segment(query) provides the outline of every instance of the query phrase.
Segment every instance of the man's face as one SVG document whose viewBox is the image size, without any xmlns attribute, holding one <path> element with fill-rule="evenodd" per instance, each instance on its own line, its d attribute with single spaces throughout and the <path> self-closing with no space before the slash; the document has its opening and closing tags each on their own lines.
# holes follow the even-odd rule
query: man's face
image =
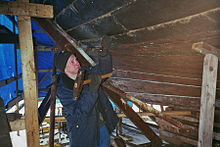
<svg viewBox="0 0 220 147">
<path fill-rule="evenodd" d="M 74 55 L 71 55 L 67 61 L 64 71 L 68 77 L 73 78 L 71 79 L 75 79 L 77 75 L 79 68 L 80 70 L 80 65 L 78 61 Z"/>
</svg>

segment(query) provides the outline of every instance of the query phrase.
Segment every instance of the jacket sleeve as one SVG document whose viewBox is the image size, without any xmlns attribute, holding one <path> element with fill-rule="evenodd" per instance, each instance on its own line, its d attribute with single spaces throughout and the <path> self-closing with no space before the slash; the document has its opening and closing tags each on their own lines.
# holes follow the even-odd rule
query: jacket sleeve
<svg viewBox="0 0 220 147">
<path fill-rule="evenodd" d="M 80 97 L 78 100 L 74 100 L 73 95 L 73 90 L 66 88 L 61 79 L 58 84 L 57 91 L 57 95 L 61 102 L 64 108 L 65 113 L 67 121 L 72 121 L 73 123 L 90 115 L 91 115 L 93 107 L 94 107 L 98 98 L 98 93 L 94 93 L 90 91 L 89 92 L 88 85 L 85 85 L 82 90 Z"/>
</svg>

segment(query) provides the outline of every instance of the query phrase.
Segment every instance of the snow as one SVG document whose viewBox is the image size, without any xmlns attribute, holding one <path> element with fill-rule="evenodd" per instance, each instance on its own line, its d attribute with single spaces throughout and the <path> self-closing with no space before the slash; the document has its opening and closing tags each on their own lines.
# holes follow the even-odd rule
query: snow
<svg viewBox="0 0 220 147">
<path fill-rule="evenodd" d="M 19 133 L 20 134 L 18 137 L 17 132 L 17 131 L 10 132 L 10 133 L 12 144 L 13 147 L 27 147 L 26 140 L 26 131 L 24 130 L 20 130 Z"/>
</svg>

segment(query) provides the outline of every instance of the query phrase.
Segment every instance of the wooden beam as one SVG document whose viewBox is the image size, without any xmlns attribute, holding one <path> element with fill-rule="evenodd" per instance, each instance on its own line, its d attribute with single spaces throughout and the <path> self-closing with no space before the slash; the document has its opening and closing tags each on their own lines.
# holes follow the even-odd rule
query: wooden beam
<svg viewBox="0 0 220 147">
<path fill-rule="evenodd" d="M 175 144 L 179 146 L 182 144 L 183 144 L 183 142 L 196 146 L 197 145 L 197 141 L 193 139 L 182 136 L 181 136 L 178 134 L 173 133 L 166 131 L 162 129 L 159 129 L 159 131 L 161 138 L 171 143 Z"/>
<path fill-rule="evenodd" d="M 11 130 L 12 131 L 24 130 L 25 128 L 25 120 L 26 119 L 22 118 L 14 121 L 9 122 Z"/>
<path fill-rule="evenodd" d="M 18 79 L 22 77 L 22 74 L 18 75 L 16 78 L 16 76 L 5 80 L 0 81 L 0 87 L 8 84 L 12 82 L 17 80 Z"/>
<path fill-rule="evenodd" d="M 52 23 L 48 20 L 38 19 L 34 19 L 35 22 L 47 33 L 56 44 L 56 48 L 69 51 L 70 52 L 76 53 L 76 55 L 78 59 L 82 66 L 95 66 L 96 64 L 84 51 L 76 42 L 76 41 L 71 38 L 65 31 L 58 27 L 54 24 Z"/>
<path fill-rule="evenodd" d="M 31 25 L 31 21 L 30 17 L 26 16 L 18 16 L 18 23 L 19 35 L 20 49 L 21 55 L 22 71 L 23 77 L 22 75 L 23 81 L 23 91 L 24 95 L 25 113 L 25 124 L 27 139 L 27 143 L 28 147 L 39 147 L 39 136 L 38 115 L 38 101 L 37 103 L 38 95 L 38 90 L 35 71 L 34 52 L 33 47 L 32 32 Z"/>
<path fill-rule="evenodd" d="M 162 112 L 163 115 L 174 116 L 180 116 L 191 115 L 191 112 L 189 111 L 172 111 L 168 112 Z M 155 116 L 155 114 L 146 112 L 139 112 L 141 113 L 137 113 L 140 117 L 149 116 Z M 120 117 L 126 117 L 126 115 L 122 113 L 118 113 L 117 116 Z"/>
<path fill-rule="evenodd" d="M 128 104 L 124 99 L 125 98 L 124 93 L 117 88 L 116 88 L 109 83 L 109 81 L 106 81 L 102 83 L 102 87 L 107 96 L 113 101 L 122 112 L 126 114 L 131 121 L 137 126 L 148 139 L 152 142 L 153 146 L 161 146 L 162 142 L 161 140 L 156 134 L 134 111 Z"/>
<path fill-rule="evenodd" d="M 21 101 L 23 99 L 23 95 L 24 94 L 20 95 L 15 98 L 9 102 L 8 101 L 7 105 L 4 107 L 8 109 L 9 108 L 13 106 L 17 103 Z"/>
<path fill-rule="evenodd" d="M 39 72 L 52 72 L 52 68 L 50 69 L 41 69 L 37 71 Z"/>
<path fill-rule="evenodd" d="M 19 40 L 21 52 L 21 57 L 23 81 L 24 96 L 25 106 L 25 124 L 27 140 L 27 145 L 30 147 L 39 147 L 39 136 L 38 115 L 38 105 L 37 101 L 38 97 L 37 80 L 35 70 L 36 72 L 34 58 L 33 44 L 31 24 L 31 20 L 30 16 L 45 18 L 52 18 L 53 16 L 53 7 L 39 4 L 31 4 L 30 5 L 29 0 L 16 0 L 18 1 L 8 2 L 1 1 L 0 4 L 0 14 L 13 15 L 17 15 L 18 17 Z"/>
<path fill-rule="evenodd" d="M 170 106 L 175 107 L 175 106 L 185 108 L 192 110 L 196 110 L 199 111 L 200 103 L 200 97 L 182 96 L 174 95 L 156 94 L 147 93 L 143 93 L 127 92 L 128 93 L 134 97 L 140 100 L 145 103 L 152 104 L 162 105 L 166 106 Z"/>
<path fill-rule="evenodd" d="M 201 99 L 200 115 L 199 128 L 199 134 L 198 147 L 205 147 L 212 146 L 213 130 L 214 115 L 215 105 L 216 84 L 217 78 L 218 56 L 217 58 L 216 56 L 211 54 L 207 54 L 204 59 L 203 72 Z"/>
<path fill-rule="evenodd" d="M 182 116 L 191 115 L 191 112 L 189 111 L 172 111 L 168 112 L 162 112 L 166 115 L 173 116 Z M 137 113 L 140 117 L 149 116 L 156 116 L 152 113 L 142 112 L 144 113 Z M 66 122 L 65 118 L 62 116 L 57 116 L 59 117 L 55 117 L 55 122 Z M 120 117 L 127 117 L 126 115 L 122 113 L 118 113 L 117 116 Z M 45 122 L 49 122 L 50 120 L 49 118 L 45 118 L 44 121 Z"/>
<path fill-rule="evenodd" d="M 13 1 L 8 2 L 4 1 L 0 1 L 0 14 L 11 15 L 28 16 L 34 17 L 49 18 L 53 18 L 53 6 L 48 5 L 36 4 L 32 4 L 27 2 Z"/>
<path fill-rule="evenodd" d="M 204 42 L 197 42 L 199 43 L 195 43 L 192 45 L 192 49 L 200 53 L 205 55 L 208 54 L 212 54 L 216 56 L 220 59 L 220 49 L 214 47 Z"/>
</svg>

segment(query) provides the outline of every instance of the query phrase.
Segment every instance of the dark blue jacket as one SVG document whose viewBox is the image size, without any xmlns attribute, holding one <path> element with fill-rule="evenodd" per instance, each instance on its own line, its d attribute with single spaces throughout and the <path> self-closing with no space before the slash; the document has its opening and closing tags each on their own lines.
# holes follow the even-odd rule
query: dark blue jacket
<svg viewBox="0 0 220 147">
<path fill-rule="evenodd" d="M 64 108 L 65 113 L 67 122 L 67 127 L 69 135 L 71 147 L 97 147 L 99 143 L 100 115 L 101 112 L 103 117 L 104 118 L 106 127 L 108 128 L 110 134 L 113 131 L 117 124 L 118 120 L 118 118 L 114 111 L 113 112 L 112 106 L 109 101 L 102 89 L 100 87 L 97 93 L 92 93 L 94 92 L 89 91 L 88 85 L 85 85 L 82 90 L 80 97 L 78 100 L 74 100 L 73 97 L 73 90 L 68 89 L 65 85 L 62 80 L 59 80 L 57 88 L 57 95 L 61 102 Z"/>
</svg>

